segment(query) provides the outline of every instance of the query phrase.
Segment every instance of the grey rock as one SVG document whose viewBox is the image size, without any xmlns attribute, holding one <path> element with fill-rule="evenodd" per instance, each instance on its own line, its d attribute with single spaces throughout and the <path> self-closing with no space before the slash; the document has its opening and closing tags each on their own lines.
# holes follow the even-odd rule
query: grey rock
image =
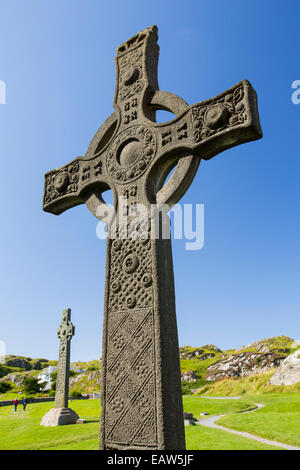
<svg viewBox="0 0 300 470">
<path fill-rule="evenodd" d="M 300 349 L 294 353 L 290 355 L 284 360 L 279 368 L 270 379 L 270 383 L 274 385 L 293 385 L 300 382 Z"/>
<path fill-rule="evenodd" d="M 70 378 L 69 384 L 71 388 L 82 382 L 84 380 L 88 386 L 90 382 L 94 382 L 96 386 L 100 386 L 101 382 L 101 372 L 102 371 L 99 370 L 95 371 L 86 371 L 81 373 L 76 376 Z"/>
<path fill-rule="evenodd" d="M 198 378 L 194 371 L 187 371 L 181 374 L 181 381 L 184 382 L 196 382 Z"/>
<path fill-rule="evenodd" d="M 236 350 L 236 353 L 246 351 L 250 349 L 255 352 L 266 353 L 272 352 L 282 354 L 288 354 L 293 346 L 294 339 L 283 335 L 282 336 L 266 338 L 259 341 L 254 342 L 244 346 Z"/>
<path fill-rule="evenodd" d="M 32 374 L 31 372 L 26 372 L 22 373 L 11 373 L 0 379 L 0 382 L 4 382 L 9 381 L 18 386 L 22 386 L 25 379 L 29 377 L 34 378 L 35 378 Z"/>
<path fill-rule="evenodd" d="M 263 371 L 267 371 L 271 368 L 278 367 L 285 358 L 285 356 L 275 353 L 270 352 L 268 353 L 260 353 L 245 352 L 238 354 L 234 354 L 219 360 L 207 368 L 205 378 L 208 382 L 230 377 L 244 377 L 253 375 Z"/>
<path fill-rule="evenodd" d="M 209 344 L 207 345 L 202 346 L 202 348 L 208 350 L 212 350 L 216 352 L 220 353 L 223 351 L 216 346 L 212 344 Z"/>
<path fill-rule="evenodd" d="M 180 358 L 188 360 L 196 358 L 200 361 L 205 360 L 209 358 L 215 357 L 216 353 L 221 353 L 222 351 L 214 345 L 206 345 L 199 348 L 190 348 L 189 346 L 181 347 L 179 350 Z"/>
<path fill-rule="evenodd" d="M 16 358 L 14 359 L 10 359 L 5 362 L 5 366 L 18 367 L 26 370 L 30 370 L 32 367 L 30 363 L 26 359 L 20 358 Z"/>
</svg>

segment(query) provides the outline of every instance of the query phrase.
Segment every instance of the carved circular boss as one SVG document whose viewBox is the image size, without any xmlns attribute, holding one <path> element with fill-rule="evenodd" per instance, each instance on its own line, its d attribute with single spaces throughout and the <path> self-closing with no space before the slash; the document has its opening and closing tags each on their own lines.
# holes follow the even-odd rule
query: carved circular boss
<svg viewBox="0 0 300 470">
<path fill-rule="evenodd" d="M 149 128 L 142 125 L 138 125 L 124 130 L 114 139 L 108 151 L 107 160 L 107 166 L 108 172 L 114 182 L 123 184 L 133 181 L 144 173 L 150 164 L 156 151 L 156 137 L 154 132 Z"/>
<path fill-rule="evenodd" d="M 125 184 L 135 180 L 145 172 L 151 164 L 157 151 L 157 144 L 155 132 L 151 129 L 163 129 L 163 124 L 149 123 L 149 126 L 143 125 L 139 125 L 133 126 L 122 131 L 113 138 L 109 145 L 108 152 L 106 159 L 107 171 L 111 178 L 112 182 L 119 184 Z M 167 204 L 171 207 L 178 202 L 189 186 L 195 175 L 199 165 L 199 157 L 189 154 L 179 158 L 173 173 L 167 182 L 159 190 L 155 196 L 158 205 Z M 150 106 L 155 109 L 161 109 L 169 111 L 173 113 L 177 116 L 185 110 L 188 106 L 185 101 L 172 93 L 161 91 L 156 91 L 151 101 Z M 87 154 L 92 156 L 102 139 L 111 132 L 117 123 L 117 116 L 114 112 L 107 120 L 105 124 L 99 128 L 90 145 Z M 92 193 L 89 193 L 85 201 L 88 208 L 94 216 L 101 220 L 101 216 L 97 215 L 97 210 L 100 206 L 104 206 L 104 212 L 108 208 L 102 197 L 102 190 L 95 189 Z M 116 199 L 115 187 L 111 186 L 114 194 L 114 199 Z"/>
</svg>

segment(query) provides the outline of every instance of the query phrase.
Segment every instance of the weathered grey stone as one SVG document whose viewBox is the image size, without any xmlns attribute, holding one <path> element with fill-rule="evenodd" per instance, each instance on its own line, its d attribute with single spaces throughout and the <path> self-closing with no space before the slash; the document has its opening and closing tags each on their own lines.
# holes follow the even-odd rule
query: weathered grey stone
<svg viewBox="0 0 300 470">
<path fill-rule="evenodd" d="M 62 316 L 62 321 L 58 330 L 57 335 L 60 341 L 59 357 L 56 384 L 55 405 L 55 409 L 50 409 L 48 413 L 42 418 L 41 425 L 46 426 L 52 426 L 70 424 L 75 424 L 79 417 L 72 409 L 68 408 L 69 386 L 70 364 L 70 343 L 72 338 L 75 333 L 75 328 L 71 322 L 71 309 L 64 309 Z"/>
<path fill-rule="evenodd" d="M 212 344 L 209 344 L 207 345 L 202 346 L 203 349 L 208 350 L 212 350 L 216 352 L 220 353 L 223 351 L 217 347 L 216 346 Z"/>
<path fill-rule="evenodd" d="M 293 347 L 294 340 L 287 336 L 282 335 L 282 336 L 273 337 L 267 338 L 251 343 L 240 348 L 234 352 L 243 352 L 249 350 L 254 352 L 267 353 L 271 352 L 281 354 L 288 354 Z"/>
<path fill-rule="evenodd" d="M 183 359 L 188 360 L 196 358 L 200 361 L 203 361 L 209 358 L 215 357 L 216 353 L 221 353 L 222 351 L 215 346 L 213 345 L 206 345 L 199 348 L 192 348 L 188 346 L 181 347 L 179 350 L 180 358 Z"/>
<path fill-rule="evenodd" d="M 181 374 L 181 381 L 184 382 L 196 382 L 198 378 L 194 371 L 186 371 Z"/>
<path fill-rule="evenodd" d="M 69 408 L 52 408 L 46 413 L 42 419 L 41 424 L 43 426 L 56 426 L 61 425 L 76 424 L 79 419 L 79 417 L 76 412 Z"/>
<path fill-rule="evenodd" d="M 279 366 L 285 358 L 285 356 L 271 352 L 264 353 L 258 352 L 246 352 L 238 354 L 234 354 L 221 359 L 208 367 L 206 371 L 205 380 L 210 381 L 220 380 L 221 379 L 231 377 L 244 377 L 253 375 Z"/>
<path fill-rule="evenodd" d="M 101 377 L 101 373 L 100 369 L 95 371 L 86 371 L 81 373 L 76 376 L 72 377 L 70 377 L 69 386 L 70 384 L 70 389 L 74 388 L 78 388 L 80 390 L 81 388 L 85 389 L 89 393 L 96 392 L 96 393 L 100 391 Z"/>
<path fill-rule="evenodd" d="M 194 418 L 192 413 L 190 413 L 184 412 L 183 417 L 184 415 L 184 426 L 194 425 L 196 423 L 196 419 Z"/>
<path fill-rule="evenodd" d="M 14 359 L 10 359 L 5 362 L 5 365 L 9 367 L 9 366 L 14 367 L 22 368 L 26 370 L 28 370 L 32 369 L 32 367 L 30 363 L 26 359 L 22 358 L 16 358 Z"/>
<path fill-rule="evenodd" d="M 56 384 L 55 404 L 55 408 L 68 408 L 69 385 L 70 369 L 70 343 L 72 338 L 75 333 L 75 329 L 71 322 L 71 309 L 63 309 L 62 321 L 58 330 L 57 335 L 60 341 L 59 357 Z"/>
<path fill-rule="evenodd" d="M 293 385 L 300 382 L 300 349 L 294 353 L 286 357 L 279 368 L 270 379 L 270 383 L 274 385 Z"/>
<path fill-rule="evenodd" d="M 258 118 L 256 94 L 249 82 L 245 80 L 215 98 L 189 106 L 178 96 L 158 90 L 157 67 L 159 49 L 157 43 L 157 28 L 153 26 L 139 33 L 118 48 L 116 57 L 117 79 L 113 113 L 98 130 L 84 157 L 79 157 L 68 164 L 45 175 L 44 210 L 57 214 L 83 202 L 98 219 L 108 222 L 108 233 L 111 234 L 115 219 L 108 221 L 105 215 L 111 212 L 101 196 L 109 188 L 113 191 L 117 222 L 121 214 L 120 197 L 126 198 L 127 204 L 128 227 L 133 220 L 132 212 L 138 203 L 143 203 L 148 214 L 144 217 L 145 239 L 124 238 L 124 225 L 115 225 L 115 240 L 108 236 L 102 360 L 102 405 L 100 435 L 100 449 L 185 449 L 185 443 L 181 391 L 172 259 L 170 239 L 153 238 L 149 235 L 169 226 L 169 220 L 151 219 L 151 203 L 161 208 L 165 204 L 171 206 L 178 202 L 189 187 L 197 171 L 201 158 L 206 160 L 235 145 L 258 139 L 262 136 Z M 155 113 L 157 109 L 169 110 L 176 115 L 176 119 L 163 124 L 155 123 Z M 174 173 L 164 186 L 165 179 L 175 165 Z"/>
<path fill-rule="evenodd" d="M 4 377 L 0 379 L 0 383 L 1 382 L 9 381 L 18 386 L 22 386 L 23 383 L 25 379 L 29 377 L 32 378 L 37 378 L 32 375 L 32 372 L 28 371 L 30 372 L 18 373 L 11 373 Z"/>
</svg>

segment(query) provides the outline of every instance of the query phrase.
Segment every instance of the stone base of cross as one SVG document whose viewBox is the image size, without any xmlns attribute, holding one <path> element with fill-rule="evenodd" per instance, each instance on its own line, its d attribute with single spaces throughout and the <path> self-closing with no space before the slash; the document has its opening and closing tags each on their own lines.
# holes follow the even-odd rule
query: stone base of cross
<svg viewBox="0 0 300 470">
<path fill-rule="evenodd" d="M 41 421 L 40 425 L 47 427 L 56 426 L 61 425 L 76 424 L 79 419 L 79 417 L 75 411 L 69 408 L 51 408 L 43 417 Z"/>
</svg>

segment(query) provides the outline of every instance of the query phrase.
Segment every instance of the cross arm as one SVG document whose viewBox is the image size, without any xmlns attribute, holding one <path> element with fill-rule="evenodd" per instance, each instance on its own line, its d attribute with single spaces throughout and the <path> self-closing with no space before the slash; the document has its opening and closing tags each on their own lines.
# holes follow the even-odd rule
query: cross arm
<svg viewBox="0 0 300 470">
<path fill-rule="evenodd" d="M 44 211 L 58 215 L 68 209 L 86 202 L 86 195 L 92 185 L 94 189 L 99 188 L 100 193 L 109 188 L 106 178 L 106 168 L 104 164 L 105 153 L 100 156 L 89 158 L 83 157 L 78 157 L 66 165 L 45 174 L 43 206 Z"/>
<path fill-rule="evenodd" d="M 159 133 L 158 140 L 160 147 L 158 154 L 158 159 L 166 155 L 177 157 L 182 153 L 190 152 L 207 160 L 223 151 L 239 144 L 262 138 L 262 133 L 259 121 L 256 92 L 248 81 L 244 80 L 225 92 L 211 99 L 190 106 L 173 121 L 157 126 L 155 130 Z"/>
</svg>

